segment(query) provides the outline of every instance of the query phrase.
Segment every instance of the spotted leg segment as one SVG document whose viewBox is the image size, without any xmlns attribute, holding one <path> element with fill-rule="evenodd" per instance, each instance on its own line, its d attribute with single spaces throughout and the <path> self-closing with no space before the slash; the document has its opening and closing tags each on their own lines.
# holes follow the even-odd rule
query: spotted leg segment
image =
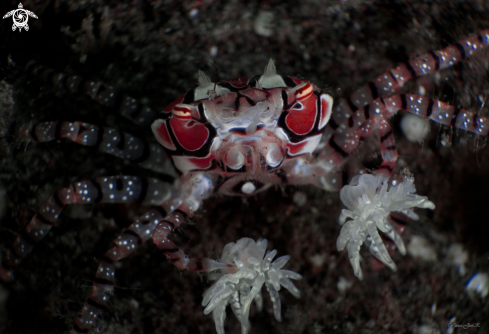
<svg viewBox="0 0 489 334">
<path fill-rule="evenodd" d="M 372 134 L 374 129 L 378 129 L 380 133 L 382 163 L 379 169 L 380 172 L 390 176 L 395 166 L 398 155 L 392 130 L 386 120 L 392 117 L 399 110 L 404 110 L 441 124 L 475 133 L 487 138 L 489 134 L 489 119 L 474 113 L 431 98 L 410 94 L 396 94 L 387 98 L 378 98 L 366 106 L 357 110 L 351 117 L 338 126 L 336 134 L 330 138 L 325 147 L 320 153 L 320 158 L 335 165 L 339 164 L 355 150 L 361 142 Z"/>
<path fill-rule="evenodd" d="M 379 107 L 385 106 L 382 110 L 384 117 L 389 118 L 393 116 L 398 110 L 405 110 L 409 112 L 441 124 L 471 132 L 484 137 L 488 137 L 489 133 L 489 118 L 481 116 L 476 113 L 450 105 L 441 101 L 427 97 L 410 94 L 397 94 L 387 98 L 379 100 Z"/>
<path fill-rule="evenodd" d="M 340 100 L 337 106 L 330 122 L 333 127 L 337 124 L 341 124 L 346 119 L 352 116 L 354 112 L 380 97 L 392 95 L 400 90 L 406 82 L 413 78 L 418 77 L 451 67 L 466 58 L 479 53 L 485 48 L 489 46 L 489 29 L 481 31 L 479 34 L 461 40 L 456 43 L 445 48 L 427 53 L 387 71 L 361 88 L 354 92 L 346 99 Z"/>
<path fill-rule="evenodd" d="M 151 209 L 132 224 L 118 237 L 113 242 L 113 246 L 104 255 L 101 260 L 96 273 L 91 294 L 82 308 L 79 316 L 76 320 L 71 333 L 74 334 L 87 333 L 93 326 L 97 317 L 101 312 L 113 292 L 115 276 L 115 262 L 128 256 L 139 246 L 150 239 L 153 231 L 160 221 L 164 219 L 171 210 L 172 206 L 170 200 L 158 207 Z"/>
<path fill-rule="evenodd" d="M 80 145 L 98 148 L 102 152 L 110 154 L 122 159 L 126 159 L 135 163 L 138 163 L 141 167 L 169 175 L 176 176 L 172 165 L 160 145 L 154 144 L 149 144 L 138 138 L 130 134 L 111 128 L 98 126 L 77 121 L 73 122 L 55 121 L 39 122 L 33 126 L 29 125 L 22 126 L 19 130 L 19 136 L 32 139 L 38 142 L 47 142 L 59 139 L 67 138 Z"/>
<path fill-rule="evenodd" d="M 179 268 L 194 271 L 209 271 L 226 267 L 233 271 L 233 266 L 222 263 L 206 258 L 190 258 L 185 255 L 182 250 L 169 239 L 169 234 L 199 208 L 201 200 L 207 197 L 212 188 L 212 183 L 200 173 L 186 180 L 182 186 L 183 190 L 184 200 L 177 198 L 167 201 L 160 206 L 147 212 L 128 228 L 113 243 L 113 247 L 105 253 L 98 267 L 91 295 L 85 303 L 72 331 L 73 334 L 87 333 L 93 325 L 97 317 L 101 312 L 113 291 L 115 271 L 115 262 L 128 256 L 139 246 L 151 238 L 173 264 Z"/>
<path fill-rule="evenodd" d="M 347 159 L 358 147 L 360 143 L 372 135 L 375 130 L 379 130 L 382 162 L 378 169 L 378 173 L 383 173 L 390 176 L 396 164 L 398 156 L 392 131 L 389 124 L 382 115 L 378 115 L 368 119 L 361 123 L 361 125 L 354 128 L 346 128 L 348 131 L 339 132 L 335 135 L 331 137 L 319 155 L 319 160 L 331 165 L 337 166 Z M 343 181 L 342 185 L 346 184 Z"/>
<path fill-rule="evenodd" d="M 380 139 L 381 158 L 382 162 L 378 169 L 377 173 L 382 173 L 390 177 L 395 167 L 398 158 L 398 154 L 395 141 L 392 130 L 389 124 L 383 116 L 384 115 L 376 115 L 376 116 L 367 120 L 347 137 L 338 136 L 338 141 L 335 142 L 336 138 L 334 137 L 331 138 L 329 144 L 335 144 L 330 148 L 334 148 L 332 153 L 337 162 L 347 157 L 356 150 L 360 143 L 372 135 L 374 130 L 378 130 Z M 330 159 L 333 157 L 330 156 L 325 159 Z"/>
<path fill-rule="evenodd" d="M 70 204 L 105 203 L 140 203 L 150 205 L 159 205 L 175 195 L 171 185 L 162 182 L 156 179 L 130 176 L 113 176 L 111 177 L 102 177 L 91 180 L 76 182 L 69 187 L 61 189 L 46 202 L 34 216 L 28 225 L 15 240 L 13 245 L 4 255 L 0 271 L 0 279 L 4 281 L 14 281 L 13 271 L 19 266 L 21 262 L 31 251 L 35 245 L 44 238 L 56 223 L 65 205 Z"/>
<path fill-rule="evenodd" d="M 55 70 L 39 64 L 33 61 L 26 64 L 26 71 L 48 83 L 52 84 L 53 86 L 66 89 L 71 92 L 77 93 L 82 93 L 101 104 L 105 106 L 119 111 L 120 114 L 140 126 L 149 126 L 156 117 L 157 113 L 147 106 L 139 102 L 135 99 L 129 96 L 118 93 L 113 87 L 106 85 L 102 83 L 84 79 L 85 78 L 75 75 L 69 75 L 55 71 Z"/>
<path fill-rule="evenodd" d="M 156 245 L 174 265 L 181 269 L 186 269 L 192 271 L 207 271 L 216 269 L 222 267 L 218 262 L 205 258 L 189 258 L 174 242 L 169 239 L 169 235 L 172 231 L 183 223 L 197 211 L 202 201 L 210 195 L 213 188 L 213 182 L 202 173 L 197 173 L 185 180 L 182 185 L 183 191 L 183 200 L 178 207 L 161 220 L 153 233 L 153 241 Z"/>
</svg>

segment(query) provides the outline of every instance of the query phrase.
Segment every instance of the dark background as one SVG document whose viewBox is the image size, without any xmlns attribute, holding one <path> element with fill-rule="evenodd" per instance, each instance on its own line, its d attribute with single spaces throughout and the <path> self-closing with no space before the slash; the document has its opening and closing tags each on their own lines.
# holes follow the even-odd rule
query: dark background
<svg viewBox="0 0 489 334">
<path fill-rule="evenodd" d="M 274 58 L 279 72 L 312 81 L 337 99 L 400 63 L 428 51 L 439 49 L 489 27 L 489 4 L 485 1 L 151 1 L 59 1 L 23 1 L 24 8 L 36 12 L 38 19 L 29 18 L 30 31 L 11 32 L 12 18 L 0 21 L 1 91 L 1 162 L 0 179 L 2 183 L 0 242 L 5 250 L 36 211 L 56 190 L 78 180 L 107 175 L 158 175 L 112 157 L 67 141 L 38 144 L 16 139 L 9 130 L 10 125 L 47 120 L 76 120 L 119 128 L 152 141 L 150 130 L 138 128 L 123 117 L 85 97 L 54 88 L 22 70 L 26 62 L 32 59 L 63 72 L 105 82 L 159 110 L 196 84 L 196 69 L 203 69 L 213 78 L 216 72 L 207 62 L 215 63 L 221 79 L 260 74 L 270 58 Z M 396 274 L 386 268 L 373 270 L 369 252 L 362 249 L 364 281 L 355 279 L 346 252 L 337 253 L 335 244 L 340 228 L 336 221 L 342 207 L 337 195 L 309 187 L 289 187 L 271 190 L 250 198 L 213 198 L 173 237 L 190 256 L 218 257 L 225 244 L 243 237 L 266 237 L 273 248 L 292 257 L 286 268 L 302 273 L 303 279 L 296 283 L 303 296 L 298 301 L 287 292 L 281 292 L 283 323 L 275 322 L 268 295 L 264 292 L 265 308 L 260 314 L 253 309 L 250 317 L 253 333 L 370 333 L 445 332 L 448 320 L 455 315 L 457 324 L 480 322 L 483 328 L 462 330 L 463 333 L 488 332 L 489 302 L 469 297 L 464 286 L 476 272 L 488 272 L 489 162 L 485 139 L 431 123 L 431 133 L 422 145 L 408 142 L 399 130 L 399 115 L 392 119 L 400 156 L 398 168 L 407 167 L 415 174 L 418 193 L 429 197 L 437 206 L 433 212 L 418 210 L 422 219 L 409 223 L 403 236 L 406 246 L 413 235 L 423 236 L 436 251 L 437 261 L 426 262 L 394 252 L 393 258 L 399 268 Z M 131 205 L 68 206 L 54 229 L 25 260 L 17 272 L 18 283 L 0 286 L 0 333 L 67 333 L 90 291 L 95 269 L 113 239 L 146 209 Z M 200 304 L 203 291 L 210 285 L 204 275 L 179 270 L 172 266 L 150 241 L 117 266 L 115 294 L 97 325 L 101 333 L 215 333 L 212 317 L 203 315 Z M 426 95 L 487 116 L 487 107 L 482 105 L 489 93 L 488 51 L 449 69 L 411 82 L 402 91 L 416 94 L 423 85 Z M 448 247 L 459 242 L 469 251 L 466 276 L 461 276 L 447 258 Z M 356 159 L 372 169 L 379 165 L 377 141 L 371 140 L 359 148 Z M 256 26 L 256 19 L 263 11 L 274 16 L 265 26 L 269 29 L 265 37 Z M 240 333 L 239 322 L 228 312 L 227 333 Z M 336 287 L 340 277 L 345 277 L 353 286 L 342 295 Z M 1 1 L 0 15 L 18 7 L 18 1 Z M 307 203 L 301 207 L 292 200 L 297 191 L 307 196 Z M 449 145 L 441 145 L 442 139 L 448 139 Z"/>
</svg>

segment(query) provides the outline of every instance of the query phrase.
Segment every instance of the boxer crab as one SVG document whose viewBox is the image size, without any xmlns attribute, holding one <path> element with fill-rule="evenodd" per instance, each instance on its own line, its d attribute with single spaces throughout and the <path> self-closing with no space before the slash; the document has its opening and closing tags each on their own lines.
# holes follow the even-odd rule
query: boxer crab
<svg viewBox="0 0 489 334">
<path fill-rule="evenodd" d="M 115 262 L 125 257 L 150 238 L 176 267 L 193 271 L 210 272 L 210 278 L 218 280 L 204 295 L 205 314 L 213 312 L 218 333 L 224 332 L 225 309 L 228 303 L 241 323 L 243 332 L 249 331 L 248 315 L 251 301 L 261 305 L 261 288 L 264 283 L 271 296 L 276 319 L 280 321 L 280 301 L 278 292 L 282 286 L 298 298 L 301 294 L 289 279 L 300 279 L 300 274 L 282 269 L 289 257 L 282 257 L 272 262 L 276 251 L 266 253 L 266 241 L 244 238 L 226 246 L 220 261 L 204 258 L 189 258 L 169 237 L 170 233 L 198 210 L 203 200 L 215 195 L 251 196 L 274 185 L 314 185 L 328 191 L 340 191 L 340 198 L 349 210 L 344 210 L 339 220 L 343 225 L 337 244 L 339 250 L 346 248 L 356 276 L 362 278 L 359 262 L 359 249 L 364 242 L 373 255 L 392 269 L 396 268 L 384 245 L 382 237 L 391 239 L 403 254 L 405 249 L 395 225 L 390 219 L 390 213 L 397 210 L 416 220 L 412 207 L 433 209 L 435 205 L 424 197 L 415 194 L 414 179 L 408 172 L 401 182 L 389 184 L 398 156 L 392 131 L 387 121 L 399 110 L 404 110 L 439 123 L 487 136 L 489 131 L 488 119 L 430 98 L 408 94 L 396 94 L 407 80 L 448 67 L 489 45 L 489 30 L 441 50 L 429 53 L 386 72 L 339 103 L 333 112 L 333 99 L 309 81 L 277 74 L 274 62 L 270 61 L 262 75 L 215 82 L 201 71 L 198 77 L 198 87 L 182 95 L 163 110 L 151 125 L 155 137 L 170 159 L 179 177 L 173 185 L 151 178 L 125 176 L 105 177 L 79 182 L 60 190 L 44 204 L 4 257 L 0 271 L 0 278 L 5 281 L 13 280 L 13 271 L 54 225 L 65 204 L 103 203 L 140 203 L 154 206 L 123 232 L 103 257 L 98 268 L 92 292 L 73 328 L 73 333 L 88 332 L 113 290 Z M 19 135 L 41 142 L 67 138 L 81 145 L 98 147 L 101 151 L 139 163 L 143 167 L 161 172 L 167 169 L 160 146 L 146 144 L 137 138 L 114 129 L 98 127 L 87 123 L 57 121 L 25 126 L 19 130 Z M 382 162 L 375 175 L 365 174 L 354 177 L 348 186 L 336 170 L 361 143 L 378 130 L 380 136 Z M 31 63 L 33 73 L 73 91 L 81 90 L 102 104 L 111 105 L 115 100 L 113 89 L 97 83 L 58 73 Z M 132 111 L 135 101 L 123 98 L 122 109 Z"/>
</svg>

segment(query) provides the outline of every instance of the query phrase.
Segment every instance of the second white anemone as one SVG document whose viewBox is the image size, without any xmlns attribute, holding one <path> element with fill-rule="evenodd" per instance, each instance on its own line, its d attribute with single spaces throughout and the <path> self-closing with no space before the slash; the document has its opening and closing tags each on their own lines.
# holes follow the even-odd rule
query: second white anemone
<svg viewBox="0 0 489 334">
<path fill-rule="evenodd" d="M 360 280 L 364 277 L 360 267 L 360 258 L 359 251 L 362 244 L 366 243 L 371 253 L 379 260 L 396 272 L 397 267 L 391 258 L 377 230 L 381 231 L 395 243 L 401 254 L 405 255 L 406 250 L 401 238 L 387 219 L 391 212 L 400 212 L 412 219 L 416 220 L 420 217 L 412 211 L 413 207 L 434 209 L 435 205 L 424 196 L 415 195 L 414 177 L 404 177 L 403 182 L 395 186 L 388 187 L 388 178 L 383 175 L 362 174 L 353 178 L 349 185 L 344 186 L 340 192 L 340 199 L 348 209 L 343 209 L 340 218 L 340 224 L 343 225 L 337 241 L 337 249 L 340 251 L 347 248 L 349 258 L 355 274 Z"/>
<path fill-rule="evenodd" d="M 267 239 L 260 239 L 256 242 L 249 238 L 242 238 L 235 243 L 231 242 L 225 246 L 221 258 L 221 262 L 235 267 L 226 266 L 226 269 L 221 269 L 208 275 L 210 280 L 217 280 L 204 294 L 202 303 L 206 315 L 212 312 L 218 334 L 224 334 L 224 322 L 226 315 L 225 310 L 228 303 L 241 324 L 243 334 L 248 333 L 250 329 L 249 314 L 251 302 L 255 300 L 258 310 L 262 310 L 263 302 L 261 291 L 263 284 L 265 284 L 273 304 L 274 315 L 277 320 L 281 322 L 281 304 L 278 292 L 284 286 L 295 298 L 300 298 L 300 293 L 290 279 L 301 279 L 301 275 L 292 271 L 280 269 L 289 261 L 290 256 L 282 256 L 271 262 L 277 253 L 276 250 L 266 252 L 267 244 Z"/>
</svg>

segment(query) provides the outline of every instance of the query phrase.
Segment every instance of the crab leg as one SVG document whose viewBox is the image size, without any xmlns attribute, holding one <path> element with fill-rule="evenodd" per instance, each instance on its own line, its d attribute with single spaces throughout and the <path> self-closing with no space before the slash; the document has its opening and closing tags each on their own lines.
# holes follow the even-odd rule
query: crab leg
<svg viewBox="0 0 489 334">
<path fill-rule="evenodd" d="M 140 245 L 151 238 L 173 264 L 179 268 L 194 271 L 207 271 L 231 265 L 226 265 L 207 258 L 188 258 L 179 247 L 174 244 L 168 237 L 169 233 L 185 221 L 187 217 L 197 210 L 201 200 L 205 198 L 211 189 L 212 183 L 200 173 L 188 179 L 182 186 L 186 195 L 185 200 L 174 199 L 167 201 L 160 206 L 149 211 L 124 231 L 113 243 L 113 247 L 105 253 L 98 267 L 91 295 L 85 303 L 73 327 L 72 334 L 87 333 L 102 310 L 113 290 L 115 271 L 115 262 L 126 257 Z"/>
<path fill-rule="evenodd" d="M 379 100 L 379 107 L 386 106 L 381 111 L 386 118 L 390 118 L 399 110 L 405 110 L 409 112 L 441 124 L 468 131 L 487 138 L 489 131 L 489 118 L 481 116 L 474 112 L 468 111 L 428 97 L 421 96 L 410 94 L 397 94 L 390 97 Z"/>
<path fill-rule="evenodd" d="M 213 182 L 201 173 L 192 176 L 183 183 L 182 188 L 184 189 L 183 193 L 186 194 L 185 198 L 179 206 L 160 221 L 153 233 L 153 241 L 156 245 L 174 265 L 181 269 L 186 269 L 192 271 L 207 271 L 216 269 L 217 262 L 206 258 L 188 258 L 180 248 L 168 238 L 169 234 L 195 212 L 197 211 L 200 206 L 201 201 L 209 196 L 213 188 Z"/>
<path fill-rule="evenodd" d="M 378 98 L 366 106 L 358 110 L 348 119 L 338 126 L 337 133 L 331 137 L 326 146 L 320 153 L 321 160 L 334 161 L 336 165 L 340 163 L 358 147 L 359 143 L 371 135 L 373 129 L 377 128 L 380 132 L 382 163 L 378 171 L 390 175 L 396 163 L 398 155 L 392 130 L 386 120 L 392 117 L 399 110 L 403 110 L 444 125 L 472 132 L 487 138 L 489 134 L 489 118 L 480 116 L 476 113 L 465 110 L 431 98 L 410 94 L 396 94 L 387 98 Z"/>
<path fill-rule="evenodd" d="M 157 172 L 175 176 L 174 169 L 169 161 L 160 145 L 154 144 L 149 144 L 138 138 L 130 134 L 111 128 L 98 126 L 77 121 L 73 122 L 59 121 L 39 122 L 33 126 L 28 125 L 20 128 L 18 136 L 31 138 L 37 142 L 47 142 L 59 139 L 67 138 L 78 144 L 85 146 L 96 147 L 101 151 L 139 164 L 141 167 L 152 170 Z"/>
<path fill-rule="evenodd" d="M 331 125 L 340 124 L 359 109 L 380 97 L 392 95 L 400 90 L 406 82 L 413 78 L 436 72 L 452 66 L 464 59 L 478 53 L 485 48 L 489 46 L 489 29 L 482 31 L 477 35 L 463 39 L 441 50 L 434 51 L 427 53 L 387 71 L 354 92 L 346 99 L 341 99 L 338 104 L 332 116 L 333 121 Z"/>
<path fill-rule="evenodd" d="M 76 75 L 67 75 L 63 73 L 57 72 L 53 69 L 37 64 L 34 60 L 26 65 L 26 71 L 31 73 L 36 76 L 40 76 L 43 81 L 53 84 L 53 86 L 64 88 L 71 92 L 77 92 L 85 94 L 93 100 L 105 106 L 119 111 L 120 114 L 130 120 L 134 123 L 141 126 L 148 126 L 156 117 L 157 113 L 147 106 L 140 103 L 132 97 L 117 93 L 114 87 L 108 86 L 100 82 L 88 80 Z"/>
<path fill-rule="evenodd" d="M 115 262 L 124 258 L 131 254 L 136 248 L 144 243 L 151 238 L 152 232 L 157 225 L 167 214 L 171 207 L 172 199 L 157 207 L 150 210 L 132 224 L 118 237 L 113 242 L 113 247 L 108 250 L 104 255 L 101 260 L 96 273 L 91 294 L 80 311 L 80 315 L 76 320 L 72 330 L 71 334 L 87 333 L 93 325 L 97 317 L 101 312 L 113 291 L 115 276 Z"/>
<path fill-rule="evenodd" d="M 111 203 L 140 203 L 150 205 L 158 205 L 172 197 L 174 192 L 172 186 L 156 179 L 151 178 L 127 176 L 112 176 L 110 177 L 102 177 L 91 180 L 76 182 L 69 187 L 60 190 L 46 202 L 34 216 L 24 230 L 17 237 L 12 246 L 4 255 L 0 271 L 0 280 L 7 281 L 14 280 L 13 271 L 19 266 L 21 262 L 31 251 L 35 245 L 44 238 L 56 223 L 65 204 Z"/>
</svg>

